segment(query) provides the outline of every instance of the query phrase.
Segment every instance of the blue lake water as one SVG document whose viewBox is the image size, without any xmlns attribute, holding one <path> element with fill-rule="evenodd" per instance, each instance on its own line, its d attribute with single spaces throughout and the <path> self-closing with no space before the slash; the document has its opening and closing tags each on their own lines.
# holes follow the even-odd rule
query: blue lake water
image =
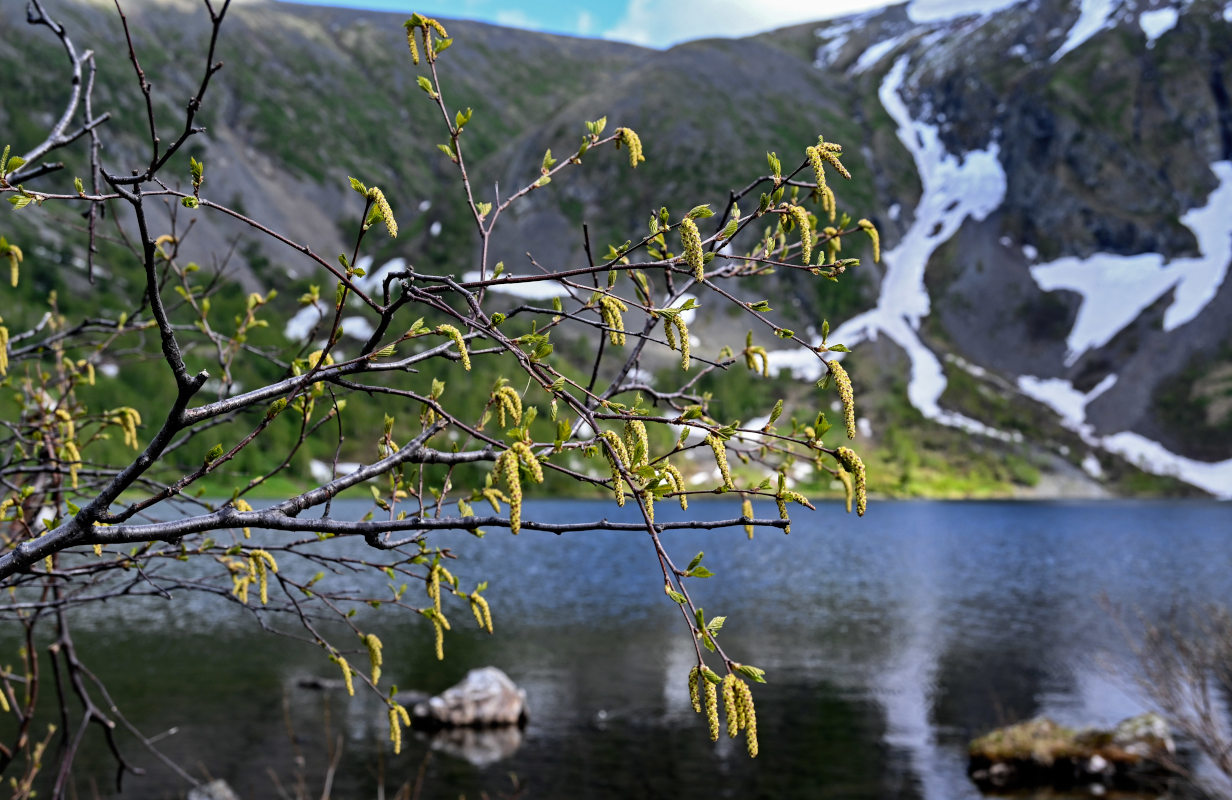
<svg viewBox="0 0 1232 800">
<path fill-rule="evenodd" d="M 473 666 L 497 665 L 528 691 L 531 717 L 520 744 L 508 757 L 478 767 L 415 733 L 397 758 L 387 751 L 385 715 L 375 699 L 298 688 L 303 676 L 337 677 L 317 647 L 261 633 L 243 612 L 206 598 L 111 603 L 78 619 L 78 646 L 145 734 L 163 734 L 160 745 L 194 774 L 226 778 L 245 798 L 276 797 L 302 776 L 311 796 L 320 796 L 327 742 L 343 743 L 333 796 L 374 797 L 382 781 L 388 796 L 422 772 L 421 798 L 494 797 L 510 790 L 512 772 L 534 798 L 777 798 L 794 797 L 961 800 L 980 797 L 965 775 L 965 743 L 993 726 L 1045 713 L 1068 724 L 1112 723 L 1144 708 L 1128 677 L 1127 646 L 1098 597 L 1149 619 L 1214 601 L 1232 604 L 1232 505 L 1196 502 L 1004 503 L 878 502 L 861 521 L 832 504 L 795 515 L 792 535 L 760 530 L 750 543 L 742 531 L 667 533 L 664 541 L 679 564 L 701 549 L 716 577 L 690 585 L 707 614 L 728 616 L 721 638 L 730 656 L 766 669 L 769 683 L 755 688 L 762 755 L 750 762 L 740 741 L 709 742 L 703 721 L 688 706 L 686 676 L 693 663 L 692 645 L 674 604 L 665 597 L 654 551 L 642 533 L 544 534 L 440 534 L 435 541 L 462 556 L 450 566 L 467 587 L 488 578 L 497 634 L 477 634 L 464 607 L 455 610 L 443 664 L 432 657 L 431 630 L 418 615 L 375 612 L 363 622 L 384 637 L 386 672 L 402 688 L 444 689 Z M 138 751 L 131 751 L 151 775 L 126 781 L 124 798 L 181 797 L 186 786 Z M 608 502 L 529 503 L 525 515 L 563 521 L 624 514 Z M 106 797 L 111 769 L 103 754 L 91 750 L 82 758 L 78 790 Z M 738 503 L 692 504 L 690 518 L 738 517 Z M 661 503 L 660 520 L 685 514 Z"/>
</svg>

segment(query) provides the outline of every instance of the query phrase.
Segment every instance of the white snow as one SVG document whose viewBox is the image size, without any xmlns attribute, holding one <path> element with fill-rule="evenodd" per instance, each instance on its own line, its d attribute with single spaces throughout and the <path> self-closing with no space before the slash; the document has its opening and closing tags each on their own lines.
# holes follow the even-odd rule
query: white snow
<svg viewBox="0 0 1232 800">
<path fill-rule="evenodd" d="M 1038 257 L 1039 253 L 1037 248 L 1029 244 L 1024 244 L 1021 249 L 1025 258 L 1030 261 L 1035 261 Z"/>
<path fill-rule="evenodd" d="M 1232 3 L 1229 3 L 1224 6 L 1222 13 L 1222 17 L 1224 21 L 1232 23 Z"/>
<path fill-rule="evenodd" d="M 898 203 L 893 203 L 887 211 L 887 214 L 890 219 L 896 221 L 900 218 L 901 212 L 901 205 Z"/>
<path fill-rule="evenodd" d="M 912 22 L 919 23 L 939 22 L 964 16 L 987 15 L 1015 5 L 1022 0 L 912 0 L 907 7 L 908 15 Z"/>
<path fill-rule="evenodd" d="M 913 119 L 899 92 L 907 74 L 908 58 L 902 55 L 883 79 L 879 92 L 880 101 L 898 125 L 898 137 L 913 157 L 924 189 L 911 226 L 896 246 L 883 253 L 884 276 L 876 307 L 840 325 L 829 337 L 829 341 L 850 347 L 884 334 L 903 348 L 912 364 L 907 398 L 927 418 L 971 432 L 1011 441 L 1021 439 L 1020 434 L 1001 432 L 968 417 L 941 409 L 939 400 L 947 384 L 939 358 L 920 340 L 917 331 L 921 319 L 929 314 L 930 302 L 924 283 L 924 271 L 932 253 L 955 233 L 968 216 L 980 221 L 999 206 L 1005 195 L 1006 179 L 997 157 L 998 145 L 965 154 L 962 160 L 945 150 L 935 126 Z M 788 369 L 798 377 L 816 380 L 824 368 L 813 353 L 798 350 L 770 352 L 770 369 Z"/>
<path fill-rule="evenodd" d="M 1087 350 L 1102 347 L 1165 293 L 1175 288 L 1174 298 L 1164 313 L 1164 330 L 1170 331 L 1192 320 L 1213 298 L 1226 276 L 1232 256 L 1232 219 L 1226 212 L 1232 205 L 1232 162 L 1213 163 L 1212 169 L 1221 182 L 1203 207 L 1190 210 L 1179 220 L 1195 234 L 1201 253 L 1200 257 L 1175 259 L 1166 264 L 1160 254 L 1150 253 L 1127 256 L 1096 254 L 1086 259 L 1068 257 L 1032 267 L 1030 273 L 1044 291 L 1065 289 L 1079 293 L 1083 297 L 1075 323 L 1067 339 L 1068 353 L 1065 363 L 1072 364 Z"/>
<path fill-rule="evenodd" d="M 105 376 L 109 378 L 115 378 L 119 373 L 119 369 L 118 364 L 111 362 L 104 362 L 99 365 L 98 370 Z"/>
<path fill-rule="evenodd" d="M 1117 0 L 1082 0 L 1080 15 L 1069 31 L 1065 42 L 1052 56 L 1050 60 L 1054 63 L 1060 60 L 1063 56 L 1077 48 L 1111 24 L 1111 17 L 1117 7 Z"/>
<path fill-rule="evenodd" d="M 668 308 L 677 308 L 685 304 L 690 300 L 694 300 L 694 307 L 690 309 L 682 311 L 680 315 L 682 321 L 687 326 L 693 323 L 697 313 L 697 308 L 700 308 L 697 295 L 689 293 L 682 293 L 676 302 L 672 303 Z"/>
<path fill-rule="evenodd" d="M 435 221 L 430 225 L 429 232 L 430 236 L 434 237 L 439 236 L 442 230 L 442 223 L 439 221 Z"/>
<path fill-rule="evenodd" d="M 540 281 L 503 285 L 499 283 L 488 285 L 487 290 L 527 300 L 543 300 L 558 297 L 566 297 L 570 295 L 565 287 L 545 276 L 544 280 Z M 463 282 L 470 282 L 482 280 L 479 271 L 467 271 L 463 277 Z M 510 273 L 503 273 L 502 277 L 509 278 L 517 277 Z"/>
<path fill-rule="evenodd" d="M 817 30 L 816 35 L 823 43 L 818 48 L 814 63 L 814 67 L 821 69 L 827 68 L 836 60 L 847 43 L 849 33 L 859 25 L 855 22 L 832 25 L 826 28 Z"/>
<path fill-rule="evenodd" d="M 865 71 L 879 63 L 882 59 L 906 40 L 909 36 L 905 34 L 878 42 L 870 46 L 863 52 L 850 71 L 857 74 Z"/>
<path fill-rule="evenodd" d="M 430 209 L 432 204 L 430 200 L 425 199 L 421 201 L 418 205 L 418 210 L 421 212 L 425 212 Z"/>
<path fill-rule="evenodd" d="M 366 341 L 375 333 L 375 329 L 367 318 L 356 316 L 344 318 L 341 323 L 345 335 L 355 338 L 361 341 Z"/>
<path fill-rule="evenodd" d="M 1179 19 L 1179 13 L 1177 9 L 1172 7 L 1143 11 L 1139 16 L 1139 24 L 1147 38 L 1147 48 L 1153 47 L 1155 40 L 1174 27 Z"/>
<path fill-rule="evenodd" d="M 1051 407 L 1061 418 L 1062 423 L 1071 430 L 1084 434 L 1084 438 L 1090 436 L 1092 429 L 1086 422 L 1086 406 L 1113 386 L 1117 379 L 1115 375 L 1108 375 L 1089 392 L 1083 393 L 1074 388 L 1068 380 L 1055 378 L 1043 379 L 1028 375 L 1018 377 L 1018 388 L 1028 396 Z"/>
<path fill-rule="evenodd" d="M 1180 456 L 1172 453 L 1159 444 L 1133 432 L 1122 432 L 1103 438 L 1102 445 L 1106 450 L 1121 455 L 1145 470 L 1154 474 L 1171 475 L 1200 488 L 1223 500 L 1232 499 L 1232 458 L 1219 462 L 1202 462 Z"/>
<path fill-rule="evenodd" d="M 322 484 L 333 480 L 335 476 L 331 464 L 313 458 L 309 464 L 311 475 L 314 481 Z M 358 471 L 363 465 L 357 462 L 338 462 L 336 466 L 336 477 L 341 477 Z"/>
<path fill-rule="evenodd" d="M 1103 477 L 1103 470 L 1100 462 L 1097 456 L 1093 453 L 1088 453 L 1083 459 L 1081 463 L 1082 469 L 1089 475 L 1094 478 L 1099 479 Z"/>
<path fill-rule="evenodd" d="M 302 308 L 289 320 L 284 328 L 284 334 L 287 339 L 293 341 L 301 341 L 307 337 L 322 315 L 321 308 L 310 305 Z"/>
</svg>

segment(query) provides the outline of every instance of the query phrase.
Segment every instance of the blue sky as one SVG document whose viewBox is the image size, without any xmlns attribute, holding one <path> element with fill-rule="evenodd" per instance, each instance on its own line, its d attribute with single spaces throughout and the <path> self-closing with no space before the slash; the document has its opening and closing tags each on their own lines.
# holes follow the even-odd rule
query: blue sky
<svg viewBox="0 0 1232 800">
<path fill-rule="evenodd" d="M 606 0 L 599 2 L 569 2 L 564 0 L 383 0 L 296 0 L 315 4 L 409 13 L 413 11 L 430 16 L 473 19 L 508 26 L 548 32 L 618 40 L 653 47 L 664 47 L 691 39 L 719 36 L 739 37 L 794 24 L 838 16 L 888 4 L 889 0 Z"/>
</svg>

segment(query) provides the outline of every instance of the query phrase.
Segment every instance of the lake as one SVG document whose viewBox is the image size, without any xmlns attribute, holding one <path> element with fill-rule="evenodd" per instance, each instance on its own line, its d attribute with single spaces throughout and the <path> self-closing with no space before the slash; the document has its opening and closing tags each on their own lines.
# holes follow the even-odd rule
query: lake
<svg viewBox="0 0 1232 800">
<path fill-rule="evenodd" d="M 338 677 L 337 669 L 313 646 L 260 633 L 245 612 L 202 598 L 110 604 L 79 617 L 77 644 L 135 723 L 196 776 L 224 777 L 245 798 L 291 796 L 299 772 L 312 797 L 320 796 L 329 742 L 343 744 L 333 792 L 336 798 L 374 797 L 382 780 L 388 795 L 421 775 L 421 798 L 512 794 L 513 773 L 533 798 L 909 798 L 959 800 L 981 796 L 965 776 L 965 743 L 996 725 L 1046 713 L 1066 724 L 1109 724 L 1144 708 L 1126 676 L 1127 645 L 1098 597 L 1150 619 L 1210 601 L 1232 602 L 1232 505 L 1214 502 L 1082 502 L 875 502 L 861 521 L 831 502 L 795 515 L 791 535 L 759 530 L 751 543 L 742 531 L 667 533 L 664 541 L 679 564 L 701 549 L 716 577 L 689 584 L 708 616 L 727 615 L 721 638 L 730 656 L 766 669 L 769 683 L 755 687 L 761 757 L 748 760 L 742 740 L 711 742 L 686 693 L 693 648 L 674 604 L 664 595 L 654 552 L 643 534 L 614 533 L 439 535 L 463 559 L 449 564 L 467 588 L 489 578 L 496 634 L 478 634 L 465 608 L 455 608 L 444 663 L 432 656 L 431 629 L 419 616 L 374 612 L 363 622 L 383 635 L 386 673 L 401 687 L 441 691 L 475 666 L 497 665 L 528 691 L 531 721 L 511 755 L 477 766 L 409 732 L 401 756 L 391 756 L 383 707 L 373 699 L 299 687 L 304 676 Z M 186 787 L 144 753 L 128 748 L 151 775 L 126 780 L 125 798 L 179 798 Z M 557 520 L 626 515 L 607 502 L 528 503 L 525 515 Z M 96 747 L 82 756 L 77 784 L 81 797 L 106 796 L 114 767 Z M 695 519 L 739 516 L 739 504 L 718 502 L 691 505 Z M 665 502 L 658 505 L 659 520 L 686 514 Z M 363 511 L 343 505 L 337 515 Z"/>
</svg>

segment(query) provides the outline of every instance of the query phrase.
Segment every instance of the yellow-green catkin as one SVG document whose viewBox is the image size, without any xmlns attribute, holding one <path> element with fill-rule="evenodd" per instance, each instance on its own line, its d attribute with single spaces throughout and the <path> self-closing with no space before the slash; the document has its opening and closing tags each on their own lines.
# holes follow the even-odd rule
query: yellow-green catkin
<svg viewBox="0 0 1232 800">
<path fill-rule="evenodd" d="M 816 149 L 819 155 L 846 179 L 851 180 L 851 175 L 844 165 L 840 161 L 839 154 L 842 150 L 842 146 L 832 142 L 826 142 L 819 137 L 819 143 Z"/>
<path fill-rule="evenodd" d="M 613 488 L 618 506 L 623 506 L 625 502 L 624 485 L 622 467 L 629 465 L 630 461 L 628 451 L 620 437 L 612 431 L 604 431 L 599 434 L 609 446 L 604 451 L 611 469 Z"/>
<path fill-rule="evenodd" d="M 6 326 L 0 325 L 0 376 L 6 375 L 8 367 L 8 352 L 9 332 Z M 2 318 L 0 318 L 0 322 L 3 322 Z"/>
<path fill-rule="evenodd" d="M 382 651 L 383 645 L 379 637 L 374 632 L 360 636 L 368 652 L 371 669 L 371 680 L 374 685 L 379 683 L 383 661 Z"/>
<path fill-rule="evenodd" d="M 246 499 L 242 498 L 236 498 L 233 502 L 234 509 L 238 512 L 250 512 L 254 510 L 250 503 Z M 251 539 L 251 531 L 250 527 L 242 527 L 242 533 L 245 539 Z"/>
<path fill-rule="evenodd" d="M 436 658 L 443 661 L 444 657 L 444 628 L 439 618 L 433 617 L 434 633 L 434 645 Z"/>
<path fill-rule="evenodd" d="M 531 448 L 526 442 L 518 441 L 512 444 L 510 448 L 518 457 L 525 466 L 535 483 L 541 483 L 545 480 L 541 464 Z"/>
<path fill-rule="evenodd" d="M 867 505 L 865 468 L 858 454 L 850 448 L 840 447 L 836 452 L 838 459 L 843 466 L 854 477 L 854 486 L 857 514 L 863 517 Z"/>
<path fill-rule="evenodd" d="M 835 194 L 830 187 L 827 185 L 820 188 L 821 202 L 823 211 L 827 213 L 829 222 L 834 223 L 836 219 L 837 207 Z"/>
<path fill-rule="evenodd" d="M 737 680 L 734 688 L 736 696 L 736 700 L 741 727 L 745 730 L 747 750 L 750 757 L 756 758 L 759 753 L 756 714 L 751 692 L 747 684 L 742 680 Z"/>
<path fill-rule="evenodd" d="M 724 706 L 724 711 L 728 725 L 728 733 L 730 738 L 736 738 L 740 729 L 740 716 L 737 709 L 735 685 L 738 680 L 734 674 L 728 673 L 722 681 L 721 688 Z"/>
<path fill-rule="evenodd" d="M 404 25 L 407 33 L 407 40 L 413 65 L 419 65 L 420 57 L 415 36 L 416 30 L 409 19 Z"/>
<path fill-rule="evenodd" d="M 680 236 L 686 260 L 695 280 L 700 283 L 704 280 L 704 257 L 700 233 L 694 221 L 687 217 L 680 222 Z"/>
<path fill-rule="evenodd" d="M 485 630 L 489 633 L 493 633 L 491 610 L 488 602 L 489 601 L 477 592 L 470 596 L 470 606 L 480 629 Z"/>
<path fill-rule="evenodd" d="M 19 246 L 6 243 L 4 247 L 0 252 L 0 255 L 7 257 L 10 263 L 10 277 L 12 287 L 17 287 L 19 283 L 19 266 L 24 258 L 23 252 Z"/>
<path fill-rule="evenodd" d="M 843 409 L 846 434 L 849 439 L 854 439 L 856 434 L 854 396 L 850 379 L 846 371 L 837 359 L 831 359 L 826 362 L 830 373 L 833 377 L 838 390 Z"/>
<path fill-rule="evenodd" d="M 621 313 L 629 310 L 628 306 L 618 298 L 610 295 L 602 295 L 599 299 L 601 316 L 604 323 L 608 328 L 609 339 L 614 346 L 624 346 L 626 339 L 625 330 Z"/>
<path fill-rule="evenodd" d="M 845 491 L 845 507 L 847 512 L 851 514 L 854 494 L 854 486 L 851 474 L 844 469 L 840 468 L 838 472 L 838 478 L 843 483 Z"/>
<path fill-rule="evenodd" d="M 640 138 L 636 132 L 630 128 L 622 127 L 615 132 L 619 137 L 620 142 L 628 149 L 630 166 L 636 168 L 639 163 L 645 161 L 642 144 Z"/>
<path fill-rule="evenodd" d="M 718 694 L 716 684 L 703 677 L 704 687 L 705 712 L 709 726 L 710 737 L 711 741 L 717 741 L 719 737 L 720 726 L 718 712 Z"/>
<path fill-rule="evenodd" d="M 649 459 L 649 445 L 647 429 L 643 421 L 636 419 L 630 419 L 625 421 L 624 438 L 626 447 L 632 459 L 631 467 L 636 468 L 648 465 Z"/>
<path fill-rule="evenodd" d="M 746 497 L 742 501 L 742 516 L 750 520 L 754 518 L 751 500 Z M 754 539 L 754 528 L 752 524 L 745 523 L 744 529 L 749 540 Z"/>
<path fill-rule="evenodd" d="M 725 488 L 730 490 L 735 488 L 730 471 L 724 442 L 717 436 L 709 433 L 706 437 L 706 442 L 711 448 Z"/>
<path fill-rule="evenodd" d="M 69 467 L 71 486 L 74 489 L 78 488 L 78 473 L 82 460 L 80 453 L 74 441 L 65 441 L 61 449 L 61 458 Z"/>
<path fill-rule="evenodd" d="M 787 205 L 786 212 L 800 231 L 801 243 L 801 261 L 807 266 L 811 257 L 814 241 L 812 227 L 809 220 L 807 211 L 803 207 L 796 205 Z"/>
<path fill-rule="evenodd" d="M 864 219 L 860 219 L 857 224 L 863 230 L 868 234 L 873 246 L 873 257 L 875 262 L 880 262 L 880 244 L 879 233 L 871 221 Z"/>
<path fill-rule="evenodd" d="M 510 530 L 515 536 L 519 531 L 523 496 L 518 467 L 518 455 L 513 449 L 503 451 L 497 459 L 496 468 L 498 475 L 504 482 L 508 490 L 508 501 L 510 508 Z"/>
<path fill-rule="evenodd" d="M 339 655 L 335 658 L 342 672 L 346 688 L 349 696 L 354 696 L 354 689 L 352 677 L 352 671 L 350 666 L 345 657 Z"/>
<path fill-rule="evenodd" d="M 688 371 L 691 357 L 690 348 L 690 338 L 687 325 L 683 319 L 681 312 L 664 313 L 665 320 L 664 327 L 665 338 L 670 349 L 677 349 L 677 339 L 679 339 L 679 348 L 681 355 L 681 367 L 683 371 Z"/>
<path fill-rule="evenodd" d="M 390 731 L 390 738 L 393 745 L 394 753 L 399 755 L 401 748 L 402 740 L 401 725 L 401 721 L 395 708 L 391 706 L 388 712 Z"/>
<path fill-rule="evenodd" d="M 699 667 L 694 666 L 690 671 L 688 677 L 688 682 L 690 699 L 693 710 L 697 713 L 701 713 L 702 709 L 699 692 L 699 687 L 698 683 L 700 675 Z"/>
<path fill-rule="evenodd" d="M 498 405 L 499 422 L 502 428 L 506 426 L 506 411 L 512 420 L 514 425 L 521 425 L 523 409 L 521 397 L 512 386 L 505 384 L 494 390 Z"/>
<path fill-rule="evenodd" d="M 819 148 L 815 146 L 810 146 L 806 148 L 806 156 L 814 173 L 815 181 L 818 187 L 823 193 L 827 186 L 824 173 L 823 159 Z"/>
<path fill-rule="evenodd" d="M 448 336 L 453 342 L 459 351 L 464 369 L 468 372 L 471 368 L 471 363 L 465 341 L 460 332 L 456 327 L 448 324 L 441 324 L 436 327 L 436 332 Z"/>
<path fill-rule="evenodd" d="M 392 210 L 384 194 L 380 188 L 373 186 L 368 191 L 368 196 L 372 201 L 380 213 L 388 234 L 392 238 L 396 238 L 398 234 L 398 226 L 393 214 Z"/>
<path fill-rule="evenodd" d="M 433 608 L 437 615 L 442 614 L 441 605 L 441 591 L 440 586 L 441 572 L 438 565 L 434 564 L 430 570 L 429 577 L 426 587 L 427 596 L 433 601 Z"/>
<path fill-rule="evenodd" d="M 687 497 L 683 477 L 678 468 L 669 463 L 663 463 L 663 473 L 673 492 L 678 493 L 678 497 L 680 504 L 682 510 L 687 510 L 688 506 Z"/>
</svg>

